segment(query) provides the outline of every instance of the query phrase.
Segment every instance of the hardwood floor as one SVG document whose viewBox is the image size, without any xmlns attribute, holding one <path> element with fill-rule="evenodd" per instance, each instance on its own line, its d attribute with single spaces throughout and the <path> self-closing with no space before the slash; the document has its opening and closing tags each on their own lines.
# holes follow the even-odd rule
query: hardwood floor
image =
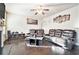
<svg viewBox="0 0 79 59">
<path fill-rule="evenodd" d="M 64 55 L 62 54 L 67 55 L 78 55 L 79 53 L 79 47 L 76 47 L 75 45 L 75 49 L 71 50 L 72 51 L 65 50 L 60 47 L 52 45 L 50 48 L 40 47 L 29 47 L 25 45 L 26 41 L 22 39 L 18 39 L 16 40 L 11 40 L 6 42 L 4 47 L 3 50 L 2 54 L 5 55 Z M 45 44 L 49 44 L 49 43 L 45 41 Z M 51 45 L 51 44 L 50 43 L 50 45 Z"/>
<path fill-rule="evenodd" d="M 5 55 L 9 54 L 7 55 L 48 55 L 52 54 L 52 52 L 51 48 L 37 47 L 29 47 L 25 45 L 25 41 L 23 40 L 13 40 L 6 42 L 6 43 L 3 50 L 3 54 Z"/>
</svg>

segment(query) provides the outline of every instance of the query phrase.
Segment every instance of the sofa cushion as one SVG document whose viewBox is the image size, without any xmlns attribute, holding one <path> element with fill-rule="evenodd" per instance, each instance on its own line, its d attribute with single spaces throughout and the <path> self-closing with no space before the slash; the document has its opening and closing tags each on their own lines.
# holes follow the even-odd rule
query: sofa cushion
<svg viewBox="0 0 79 59">
<path fill-rule="evenodd" d="M 76 34 L 77 33 L 73 30 L 63 30 L 63 32 L 62 36 L 69 37 L 70 38 L 74 38 Z"/>
<path fill-rule="evenodd" d="M 35 36 L 39 37 L 43 37 L 44 33 L 44 30 L 43 29 L 40 29 L 36 30 L 36 32 L 37 35 Z"/>
<path fill-rule="evenodd" d="M 56 29 L 55 33 L 55 37 L 61 37 L 62 33 L 62 30 L 60 29 Z"/>
<path fill-rule="evenodd" d="M 57 37 L 50 37 L 51 41 L 56 42 Z"/>
<path fill-rule="evenodd" d="M 56 43 L 62 46 L 65 46 L 64 42 L 65 44 L 65 40 L 62 38 L 54 37 L 52 37 L 50 38 L 52 42 Z"/>
<path fill-rule="evenodd" d="M 52 37 L 56 36 L 55 35 L 55 29 L 50 29 L 49 31 L 49 35 Z"/>
<path fill-rule="evenodd" d="M 56 41 L 59 45 L 65 46 L 65 40 L 62 38 L 57 38 Z"/>
</svg>

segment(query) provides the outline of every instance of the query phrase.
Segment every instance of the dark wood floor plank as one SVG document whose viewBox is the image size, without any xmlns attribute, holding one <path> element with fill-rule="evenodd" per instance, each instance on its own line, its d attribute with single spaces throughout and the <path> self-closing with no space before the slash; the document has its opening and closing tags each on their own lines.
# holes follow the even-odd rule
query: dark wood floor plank
<svg viewBox="0 0 79 59">
<path fill-rule="evenodd" d="M 70 51 L 66 50 L 62 50 L 62 48 L 55 46 L 54 45 L 49 48 L 39 47 L 35 48 L 37 47 L 29 47 L 25 45 L 26 41 L 22 39 L 18 39 L 14 40 L 11 40 L 6 42 L 4 47 L 3 50 L 3 55 L 9 55 L 7 54 L 12 55 L 61 55 L 62 51 L 64 53 L 62 54 L 69 55 L 79 55 L 79 47 L 76 47 L 75 45 L 75 49 L 74 49 Z M 45 45 L 49 44 L 49 42 L 48 44 L 45 40 Z M 60 50 L 59 51 L 59 49 L 60 49 Z M 58 53 L 59 52 L 61 53 Z"/>
</svg>

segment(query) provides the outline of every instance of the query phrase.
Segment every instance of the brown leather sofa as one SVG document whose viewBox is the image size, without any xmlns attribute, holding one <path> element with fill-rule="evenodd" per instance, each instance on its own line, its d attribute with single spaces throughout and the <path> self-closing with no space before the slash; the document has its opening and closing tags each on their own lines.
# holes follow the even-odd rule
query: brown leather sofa
<svg viewBox="0 0 79 59">
<path fill-rule="evenodd" d="M 42 37 L 44 36 L 44 30 L 42 29 L 30 29 L 30 36 Z"/>
<path fill-rule="evenodd" d="M 62 47 L 67 47 L 68 49 L 72 49 L 72 48 L 75 43 L 76 38 L 76 34 L 75 30 L 63 29 L 50 29 L 49 32 L 50 40 L 51 38 L 52 42 L 54 42 L 58 44 L 64 46 Z"/>
<path fill-rule="evenodd" d="M 65 29 L 64 30 L 60 29 L 50 29 L 49 31 L 49 35 L 52 37 L 64 37 L 75 38 L 76 37 L 76 33 L 75 30 L 71 30 Z"/>
<path fill-rule="evenodd" d="M 75 43 L 76 38 L 76 34 L 75 30 L 63 29 L 50 29 L 49 32 L 48 36 L 49 34 L 49 39 L 48 40 L 53 42 L 63 47 L 68 49 L 72 49 L 72 48 Z M 30 29 L 30 34 L 29 32 L 30 36 L 31 37 L 44 37 L 45 35 L 44 30 L 42 29 Z"/>
<path fill-rule="evenodd" d="M 43 43 L 42 39 L 43 41 L 44 31 L 43 29 L 30 29 L 29 33 L 26 35 L 30 35 L 29 36 L 25 38 L 26 42 L 30 45 L 34 45 L 37 46 L 42 44 Z"/>
</svg>

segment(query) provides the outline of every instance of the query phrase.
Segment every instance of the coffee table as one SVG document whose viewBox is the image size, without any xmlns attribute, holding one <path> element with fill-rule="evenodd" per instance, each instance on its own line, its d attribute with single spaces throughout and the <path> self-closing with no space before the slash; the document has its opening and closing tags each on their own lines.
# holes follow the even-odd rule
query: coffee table
<svg viewBox="0 0 79 59">
<path fill-rule="evenodd" d="M 25 40 L 28 41 L 26 40 L 30 41 L 27 43 L 26 41 L 26 45 L 32 47 L 46 47 L 47 48 L 52 46 L 45 46 L 39 45 L 43 43 L 42 39 L 43 41 L 43 37 L 26 37 Z"/>
</svg>

